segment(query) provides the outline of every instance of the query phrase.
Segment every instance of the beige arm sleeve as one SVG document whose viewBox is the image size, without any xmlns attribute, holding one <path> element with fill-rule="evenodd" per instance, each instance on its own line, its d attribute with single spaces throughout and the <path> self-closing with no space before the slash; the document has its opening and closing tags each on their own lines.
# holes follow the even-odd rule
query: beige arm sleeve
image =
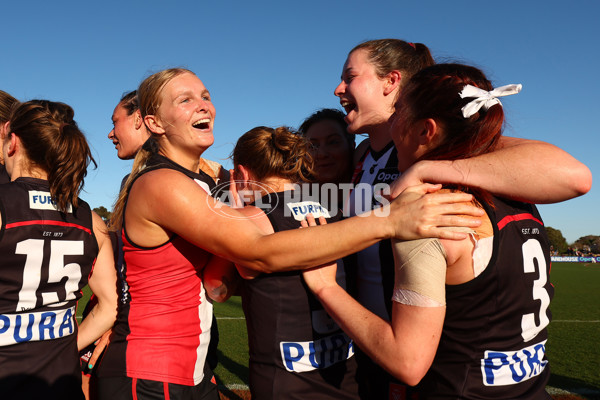
<svg viewBox="0 0 600 400">
<path fill-rule="evenodd" d="M 392 241 L 392 246 L 395 264 L 395 285 L 392 299 L 400 303 L 421 306 L 445 306 L 445 285 L 447 264 L 445 251 L 439 239 L 424 239 L 408 241 Z"/>
</svg>

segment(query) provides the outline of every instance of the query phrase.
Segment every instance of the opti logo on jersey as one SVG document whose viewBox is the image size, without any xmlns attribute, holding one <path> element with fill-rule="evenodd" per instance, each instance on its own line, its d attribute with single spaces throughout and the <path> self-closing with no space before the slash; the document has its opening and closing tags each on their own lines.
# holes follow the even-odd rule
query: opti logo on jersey
<svg viewBox="0 0 600 400">
<path fill-rule="evenodd" d="M 397 179 L 400 175 L 397 169 L 395 167 L 393 168 L 386 168 L 380 169 L 377 173 L 376 179 L 374 180 L 373 184 L 382 183 L 390 183 Z"/>
<path fill-rule="evenodd" d="M 56 205 L 49 192 L 42 191 L 38 191 L 30 190 L 29 193 L 29 205 L 30 209 L 45 210 L 57 210 Z M 72 212 L 72 208 L 70 204 L 67 210 L 68 214 Z"/>
</svg>

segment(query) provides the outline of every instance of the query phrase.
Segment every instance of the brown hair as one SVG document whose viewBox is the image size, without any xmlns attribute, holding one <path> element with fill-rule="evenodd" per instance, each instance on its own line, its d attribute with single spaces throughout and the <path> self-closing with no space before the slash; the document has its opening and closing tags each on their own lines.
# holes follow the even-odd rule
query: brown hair
<svg viewBox="0 0 600 400">
<path fill-rule="evenodd" d="M 492 84 L 478 68 L 459 64 L 439 64 L 427 68 L 417 73 L 405 87 L 396 106 L 399 117 L 403 119 L 403 126 L 422 119 L 431 118 L 442 127 L 444 134 L 440 142 L 421 159 L 453 160 L 472 157 L 493 151 L 500 139 L 504 119 L 503 106 L 493 106 L 486 111 L 482 108 L 479 112 L 468 118 L 464 118 L 461 109 L 474 98 L 462 98 L 458 95 L 463 89 L 465 85 L 472 85 L 488 91 L 493 89 Z"/>
<path fill-rule="evenodd" d="M 341 128 L 345 138 L 351 149 L 355 149 L 355 139 L 356 135 L 347 132 L 347 124 L 345 120 L 345 114 L 341 111 L 337 109 L 323 108 L 316 111 L 303 121 L 299 128 L 299 133 L 305 136 L 311 126 L 319 122 L 328 120 L 336 123 Z"/>
<path fill-rule="evenodd" d="M 85 137 L 73 119 L 74 113 L 73 109 L 66 104 L 44 100 L 34 100 L 19 104 L 10 115 L 10 132 L 19 137 L 28 160 L 32 164 L 42 169 L 47 173 L 51 196 L 60 211 L 66 212 L 70 205 L 78 207 L 78 196 L 83 187 L 88 165 L 91 161 L 96 165 Z"/>
<path fill-rule="evenodd" d="M 394 70 L 398 70 L 404 73 L 402 77 L 402 85 L 406 84 L 412 76 L 420 70 L 435 63 L 429 49 L 426 45 L 419 43 L 411 43 L 398 39 L 379 39 L 364 42 L 354 47 L 350 52 L 350 54 L 358 50 L 363 50 L 367 51 L 369 61 L 374 67 L 377 74 L 381 79 Z"/>
<path fill-rule="evenodd" d="M 163 89 L 172 79 L 182 74 L 187 73 L 194 73 L 184 68 L 170 68 L 158 72 L 146 78 L 139 86 L 136 92 L 136 97 L 142 118 L 148 115 L 156 115 L 160 104 L 160 97 Z M 114 205 L 110 223 L 110 229 L 117 231 L 121 229 L 125 203 L 131 186 L 133 182 L 145 168 L 148 160 L 152 154 L 156 154 L 159 150 L 159 146 L 154 133 L 146 126 L 147 129 L 150 133 L 150 137 L 138 152 L 134 159 L 132 170 L 122 188 Z"/>
<path fill-rule="evenodd" d="M 469 118 L 464 118 L 461 109 L 474 98 L 461 98 L 459 94 L 466 85 L 472 85 L 488 91 L 493 89 L 491 82 L 486 78 L 482 71 L 474 67 L 457 64 L 438 64 L 424 69 L 416 74 L 404 88 L 396 106 L 396 112 L 401 120 L 400 127 L 407 128 L 416 121 L 432 117 L 442 130 L 443 134 L 433 148 L 419 158 L 422 160 L 452 160 L 468 158 L 491 152 L 495 149 L 501 137 L 504 120 L 503 106 L 499 105 L 494 105 L 487 110 L 481 109 Z M 489 196 L 476 189 L 486 202 Z"/>
<path fill-rule="evenodd" d="M 0 125 L 8 121 L 10 116 L 11 110 L 15 105 L 19 103 L 18 100 L 9 94 L 1 90 L 0 91 Z"/>
<path fill-rule="evenodd" d="M 127 93 L 122 96 L 118 105 L 122 107 L 127 111 L 127 115 L 131 115 L 139 109 L 139 104 L 137 96 L 137 89 Z"/>
<path fill-rule="evenodd" d="M 304 137 L 293 132 L 285 127 L 272 128 L 263 126 L 259 126 L 252 129 L 241 136 L 238 140 L 232 154 L 234 166 L 242 165 L 249 169 L 260 180 L 274 176 L 287 179 L 293 182 L 310 182 L 314 180 L 313 161 L 309 151 L 311 145 Z"/>
</svg>

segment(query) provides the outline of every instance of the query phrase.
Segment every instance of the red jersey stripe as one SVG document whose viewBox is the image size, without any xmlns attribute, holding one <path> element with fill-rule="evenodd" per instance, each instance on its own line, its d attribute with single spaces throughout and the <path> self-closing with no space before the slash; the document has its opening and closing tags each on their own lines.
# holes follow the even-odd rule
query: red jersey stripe
<svg viewBox="0 0 600 400">
<path fill-rule="evenodd" d="M 165 400 L 170 400 L 170 396 L 169 391 L 168 382 L 163 382 L 163 384 Z"/>
<path fill-rule="evenodd" d="M 133 400 L 137 400 L 138 399 L 137 394 L 137 378 L 133 378 L 132 381 L 132 394 Z"/>
<path fill-rule="evenodd" d="M 519 214 L 507 216 L 502 219 L 498 224 L 498 229 L 500 230 L 504 228 L 508 223 L 518 221 L 527 220 L 531 220 L 535 221 L 541 225 L 543 226 L 543 222 L 536 218 L 531 214 L 529 213 L 521 213 L 523 214 Z"/>
<path fill-rule="evenodd" d="M 82 230 L 91 235 L 91 230 L 83 226 L 76 224 L 58 221 L 44 220 L 33 220 L 31 221 L 25 221 L 7 224 L 6 229 L 24 226 L 33 225 L 53 225 L 60 226 L 77 228 Z"/>
</svg>

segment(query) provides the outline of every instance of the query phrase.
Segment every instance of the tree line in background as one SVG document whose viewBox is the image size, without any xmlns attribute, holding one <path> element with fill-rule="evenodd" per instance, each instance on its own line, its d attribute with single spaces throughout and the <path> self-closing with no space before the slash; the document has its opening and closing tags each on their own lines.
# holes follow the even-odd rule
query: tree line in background
<svg viewBox="0 0 600 400">
<path fill-rule="evenodd" d="M 559 255 L 577 255 L 577 252 L 584 254 L 600 254 L 600 236 L 594 235 L 588 235 L 580 238 L 573 243 L 569 244 L 567 242 L 560 230 L 548 226 L 546 229 L 554 254 Z M 112 214 L 104 205 L 93 209 L 106 223 L 110 220 Z"/>
<path fill-rule="evenodd" d="M 577 255 L 600 254 L 600 236 L 594 235 L 589 235 L 581 237 L 569 245 L 560 230 L 548 226 L 546 229 L 552 248 L 556 254 L 563 255 Z"/>
<path fill-rule="evenodd" d="M 105 223 L 108 223 L 112 215 L 112 212 L 108 211 L 106 207 L 102 206 L 92 209 L 97 214 L 103 219 Z"/>
</svg>

